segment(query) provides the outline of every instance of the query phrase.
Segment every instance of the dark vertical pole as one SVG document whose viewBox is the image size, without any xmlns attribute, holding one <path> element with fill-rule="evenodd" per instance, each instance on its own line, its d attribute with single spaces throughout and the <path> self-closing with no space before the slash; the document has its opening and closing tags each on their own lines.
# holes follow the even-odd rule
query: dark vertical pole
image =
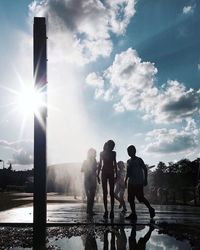
<svg viewBox="0 0 200 250">
<path fill-rule="evenodd" d="M 41 108 L 40 106 L 38 113 L 34 115 L 34 189 L 33 220 L 34 224 L 33 227 L 34 233 L 33 237 L 36 248 L 44 244 L 46 235 L 46 167 L 47 163 L 46 158 L 46 113 L 47 109 L 45 104 Z M 44 102 L 46 102 L 47 68 L 47 59 L 46 36 L 46 27 L 45 18 L 39 18 L 35 17 L 34 20 L 34 71 L 35 89 L 43 94 Z"/>
</svg>

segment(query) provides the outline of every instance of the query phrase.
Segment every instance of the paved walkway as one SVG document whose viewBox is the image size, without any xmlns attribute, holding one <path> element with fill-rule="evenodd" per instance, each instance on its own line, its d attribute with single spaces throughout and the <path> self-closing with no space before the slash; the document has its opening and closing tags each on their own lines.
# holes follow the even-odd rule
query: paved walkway
<svg viewBox="0 0 200 250">
<path fill-rule="evenodd" d="M 47 223 L 70 223 L 74 224 L 79 223 L 91 223 L 104 224 L 106 220 L 103 220 L 103 203 L 96 203 L 94 209 L 96 213 L 92 220 L 87 218 L 86 212 L 86 204 L 79 200 L 73 202 L 68 198 L 60 196 L 54 196 L 48 197 L 47 212 Z M 200 225 L 200 208 L 198 207 L 187 206 L 165 205 L 153 205 L 156 211 L 155 222 L 156 224 L 162 222 L 174 223 L 192 225 Z M 33 219 L 32 197 L 24 197 L 24 199 L 30 199 L 30 203 L 28 205 L 15 208 L 0 212 L 0 223 L 32 223 Z M 149 224 L 150 220 L 148 211 L 143 204 L 136 204 L 136 206 L 138 217 L 137 224 Z M 120 224 L 129 224 L 130 222 L 124 219 L 124 216 L 120 212 L 117 205 L 115 205 L 115 218 L 113 223 Z M 127 214 L 129 214 L 130 212 L 129 208 Z M 106 223 L 110 223 L 109 219 Z"/>
</svg>

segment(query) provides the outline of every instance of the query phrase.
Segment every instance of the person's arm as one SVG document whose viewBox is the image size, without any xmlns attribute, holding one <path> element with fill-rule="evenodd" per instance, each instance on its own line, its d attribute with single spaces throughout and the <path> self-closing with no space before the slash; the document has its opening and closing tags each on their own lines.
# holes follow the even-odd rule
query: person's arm
<svg viewBox="0 0 200 250">
<path fill-rule="evenodd" d="M 148 183 L 148 180 L 147 182 L 148 178 L 148 173 L 147 168 L 142 159 L 141 160 L 141 165 L 144 172 L 144 185 L 145 187 Z"/>
<path fill-rule="evenodd" d="M 102 167 L 102 155 L 100 152 L 100 161 L 98 167 L 97 174 L 97 178 L 99 185 L 100 183 L 100 179 L 99 175 Z"/>
<path fill-rule="evenodd" d="M 114 152 L 114 160 L 113 161 L 115 174 L 115 180 L 117 180 L 117 174 L 118 176 L 117 169 L 116 156 L 116 152 Z"/>
<path fill-rule="evenodd" d="M 129 161 L 127 161 L 127 169 L 125 181 L 125 188 L 127 188 L 127 181 L 129 177 L 129 170 L 130 172 L 129 167 Z"/>
</svg>

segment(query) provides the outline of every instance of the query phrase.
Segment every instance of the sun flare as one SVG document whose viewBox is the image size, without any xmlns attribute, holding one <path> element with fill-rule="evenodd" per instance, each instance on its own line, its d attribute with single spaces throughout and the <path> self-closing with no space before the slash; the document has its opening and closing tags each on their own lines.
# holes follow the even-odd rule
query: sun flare
<svg viewBox="0 0 200 250">
<path fill-rule="evenodd" d="M 44 94 L 43 92 L 33 88 L 34 87 L 24 87 L 21 91 L 17 93 L 16 101 L 17 105 L 17 109 L 25 115 L 27 116 L 28 115 L 35 114 L 39 111 L 40 107 L 44 106 L 45 104 L 44 98 Z"/>
</svg>

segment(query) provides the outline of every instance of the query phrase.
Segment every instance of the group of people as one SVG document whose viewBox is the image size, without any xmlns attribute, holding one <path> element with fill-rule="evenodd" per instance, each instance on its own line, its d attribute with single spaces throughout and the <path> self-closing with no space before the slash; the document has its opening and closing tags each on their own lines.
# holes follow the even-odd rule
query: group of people
<svg viewBox="0 0 200 250">
<path fill-rule="evenodd" d="M 135 207 L 135 197 L 139 200 L 137 201 L 144 203 L 149 210 L 150 216 L 152 219 L 155 215 L 155 209 L 151 206 L 149 202 L 144 196 L 143 187 L 147 185 L 147 168 L 144 163 L 142 159 L 136 156 L 136 150 L 135 146 L 131 145 L 127 148 L 127 152 L 130 157 L 127 162 L 127 171 L 125 170 L 125 166 L 122 161 L 116 162 L 116 153 L 114 150 L 115 144 L 113 140 L 109 140 L 103 145 L 103 150 L 100 154 L 100 161 L 98 165 L 96 158 L 96 150 L 92 148 L 88 150 L 87 159 L 83 163 L 81 170 L 84 174 L 84 184 L 87 200 L 87 214 L 91 216 L 95 215 L 93 210 L 95 194 L 96 193 L 97 181 L 102 183 L 103 198 L 104 207 L 105 211 L 103 216 L 105 220 L 109 218 L 114 220 L 114 199 L 119 200 L 119 208 L 123 208 L 122 212 L 124 213 L 127 211 L 125 202 L 124 197 L 125 189 L 128 188 L 128 200 L 131 210 L 131 214 L 125 218 L 131 220 L 137 220 L 137 217 Z M 108 185 L 109 183 L 109 189 L 111 206 L 110 215 L 108 212 L 107 200 L 108 192 Z M 101 179 L 100 176 L 100 171 L 101 173 Z"/>
</svg>

